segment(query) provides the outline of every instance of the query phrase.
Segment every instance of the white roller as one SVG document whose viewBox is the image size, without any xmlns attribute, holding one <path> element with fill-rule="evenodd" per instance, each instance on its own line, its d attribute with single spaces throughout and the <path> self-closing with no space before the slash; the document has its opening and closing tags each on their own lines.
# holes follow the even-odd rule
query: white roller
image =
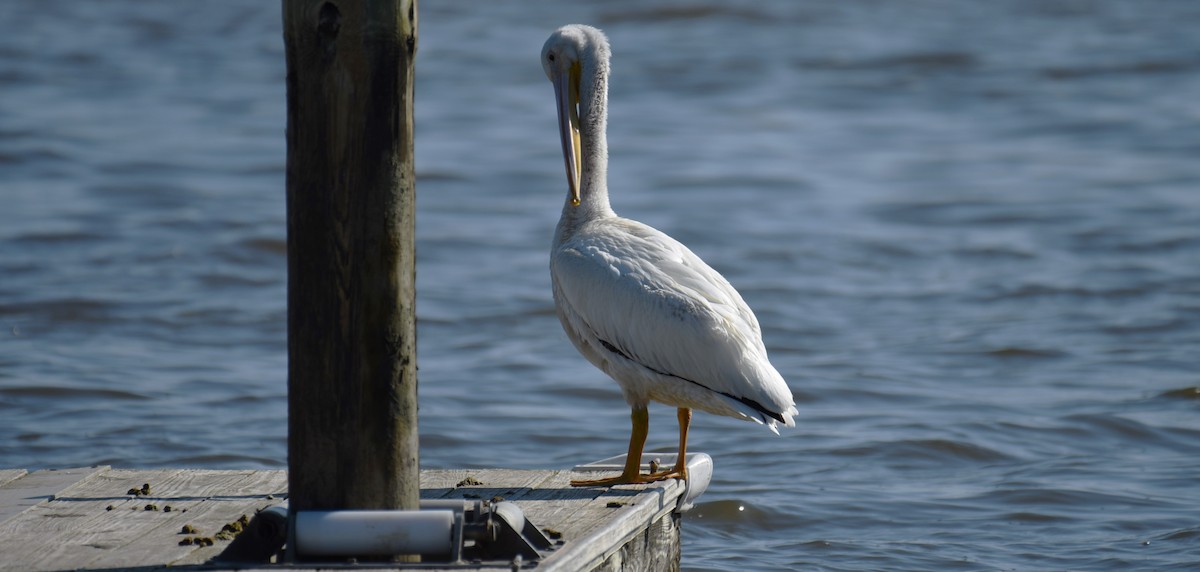
<svg viewBox="0 0 1200 572">
<path fill-rule="evenodd" d="M 348 510 L 343 511 L 302 511 L 297 513 L 295 525 L 297 552 L 306 555 L 381 555 L 404 554 L 451 554 L 454 514 L 452 510 L 392 511 L 382 510 Z"/>
</svg>

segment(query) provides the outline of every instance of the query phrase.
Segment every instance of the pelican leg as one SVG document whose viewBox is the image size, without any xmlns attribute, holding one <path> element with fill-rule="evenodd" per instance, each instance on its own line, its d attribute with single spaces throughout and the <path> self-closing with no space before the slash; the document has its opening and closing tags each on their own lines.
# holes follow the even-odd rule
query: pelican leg
<svg viewBox="0 0 1200 572">
<path fill-rule="evenodd" d="M 677 413 L 679 424 L 680 433 L 679 438 L 679 446 L 676 463 L 673 468 L 648 475 L 648 479 L 656 481 L 672 478 L 686 480 L 687 478 L 687 462 L 686 458 L 687 440 L 687 435 L 690 424 L 691 416 L 691 410 L 688 408 L 678 408 Z"/>
<path fill-rule="evenodd" d="M 631 411 L 632 428 L 626 462 L 622 474 L 614 477 L 591 480 L 572 480 L 569 485 L 578 487 L 591 486 L 607 486 L 625 484 L 647 483 L 658 479 L 651 479 L 640 474 L 641 457 L 648 432 L 648 410 L 644 407 L 634 407 Z"/>
</svg>

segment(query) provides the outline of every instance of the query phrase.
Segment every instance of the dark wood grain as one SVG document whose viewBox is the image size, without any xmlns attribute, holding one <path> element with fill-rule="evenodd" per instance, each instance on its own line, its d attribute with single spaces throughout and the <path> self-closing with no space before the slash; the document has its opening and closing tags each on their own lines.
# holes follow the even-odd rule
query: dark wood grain
<svg viewBox="0 0 1200 572">
<path fill-rule="evenodd" d="M 294 509 L 413 508 L 418 504 L 417 388 L 415 328 L 414 181 L 412 123 L 413 67 L 416 44 L 416 1 L 410 0 L 284 0 L 283 10 L 287 68 L 287 163 L 289 414 L 289 488 Z"/>
</svg>

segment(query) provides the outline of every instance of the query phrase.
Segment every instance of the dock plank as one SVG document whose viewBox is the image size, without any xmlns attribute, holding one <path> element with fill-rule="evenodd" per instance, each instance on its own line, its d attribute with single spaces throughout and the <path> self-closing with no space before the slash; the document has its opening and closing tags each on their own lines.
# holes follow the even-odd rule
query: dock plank
<svg viewBox="0 0 1200 572">
<path fill-rule="evenodd" d="M 226 523 L 274 503 L 266 497 L 286 487 L 284 472 L 167 470 L 136 471 L 108 470 L 95 477 L 72 485 L 0 526 L 0 553 L 6 556 L 0 570 L 48 570 L 78 568 L 123 568 L 151 564 L 200 563 L 216 555 L 222 548 L 221 543 L 208 547 L 181 546 L 179 532 L 184 524 L 192 524 L 205 536 L 212 536 Z M 145 483 L 151 483 L 151 494 L 146 496 L 125 495 L 129 489 L 141 487 Z M 152 505 L 158 510 L 145 510 Z"/>
<path fill-rule="evenodd" d="M 0 469 L 0 487 L 2 487 L 9 482 L 28 474 L 27 469 Z"/>
<path fill-rule="evenodd" d="M 194 527 L 201 537 L 213 537 L 227 524 L 244 515 L 251 517 L 259 510 L 282 502 L 287 480 L 285 471 L 252 471 L 181 470 L 150 482 L 153 494 L 133 500 L 132 510 L 114 509 L 126 526 L 126 533 L 136 537 L 119 549 L 106 552 L 89 564 L 97 568 L 133 567 L 155 559 L 164 560 L 171 565 L 202 563 L 219 554 L 225 544 L 219 541 L 208 547 L 187 546 L 178 544 L 186 535 L 179 533 L 185 524 Z M 141 475 L 134 471 L 121 471 L 114 480 L 118 490 L 135 486 Z M 146 512 L 145 505 L 157 505 L 158 510 Z M 172 507 L 171 512 L 163 512 L 167 505 Z"/>
<path fill-rule="evenodd" d="M 30 473 L 26 471 L 0 486 L 0 524 L 50 498 L 72 484 L 90 477 L 108 468 L 106 467 L 91 467 L 87 468 L 52 470 L 41 470 Z"/>
<path fill-rule="evenodd" d="M 0 482 L 11 476 L 0 488 L 0 510 L 8 506 L 11 517 L 0 522 L 0 572 L 51 570 L 113 570 L 202 565 L 221 552 L 228 543 L 222 540 L 209 547 L 179 545 L 185 523 L 196 528 L 201 536 L 212 537 L 226 524 L 286 499 L 287 475 L 284 470 L 208 470 L 174 469 L 139 470 L 100 468 L 21 474 L 19 469 L 0 472 Z M 571 488 L 570 479 L 581 475 L 564 470 L 455 469 L 421 471 L 422 498 L 490 500 L 497 496 L 517 503 L 531 522 L 564 542 L 538 565 L 539 570 L 559 571 L 619 568 L 623 543 L 638 544 L 637 535 L 652 525 L 673 527 L 677 551 L 678 518 L 670 515 L 685 487 L 675 482 L 606 488 Z M 149 483 L 150 495 L 128 495 L 130 489 L 139 489 Z"/>
<path fill-rule="evenodd" d="M 554 557 L 546 561 L 545 571 L 578 570 L 591 570 L 598 567 L 618 554 L 626 544 L 645 532 L 647 525 L 661 521 L 673 511 L 684 486 L 674 481 L 668 481 L 654 486 L 629 491 L 633 496 L 617 497 L 609 495 L 592 500 L 580 507 L 571 521 L 583 532 Z M 619 564 L 615 569 L 620 570 Z"/>
</svg>

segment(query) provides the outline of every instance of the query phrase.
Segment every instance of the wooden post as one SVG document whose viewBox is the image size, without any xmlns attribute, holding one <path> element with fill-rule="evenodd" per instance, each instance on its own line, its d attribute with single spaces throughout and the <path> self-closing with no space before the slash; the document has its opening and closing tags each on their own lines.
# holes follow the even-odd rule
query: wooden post
<svg viewBox="0 0 1200 572">
<path fill-rule="evenodd" d="M 416 0 L 282 0 L 287 67 L 287 172 L 289 464 L 288 485 L 292 511 L 326 509 L 416 509 L 419 505 L 415 323 L 414 184 L 412 125 L 413 67 L 417 36 Z"/>
</svg>

